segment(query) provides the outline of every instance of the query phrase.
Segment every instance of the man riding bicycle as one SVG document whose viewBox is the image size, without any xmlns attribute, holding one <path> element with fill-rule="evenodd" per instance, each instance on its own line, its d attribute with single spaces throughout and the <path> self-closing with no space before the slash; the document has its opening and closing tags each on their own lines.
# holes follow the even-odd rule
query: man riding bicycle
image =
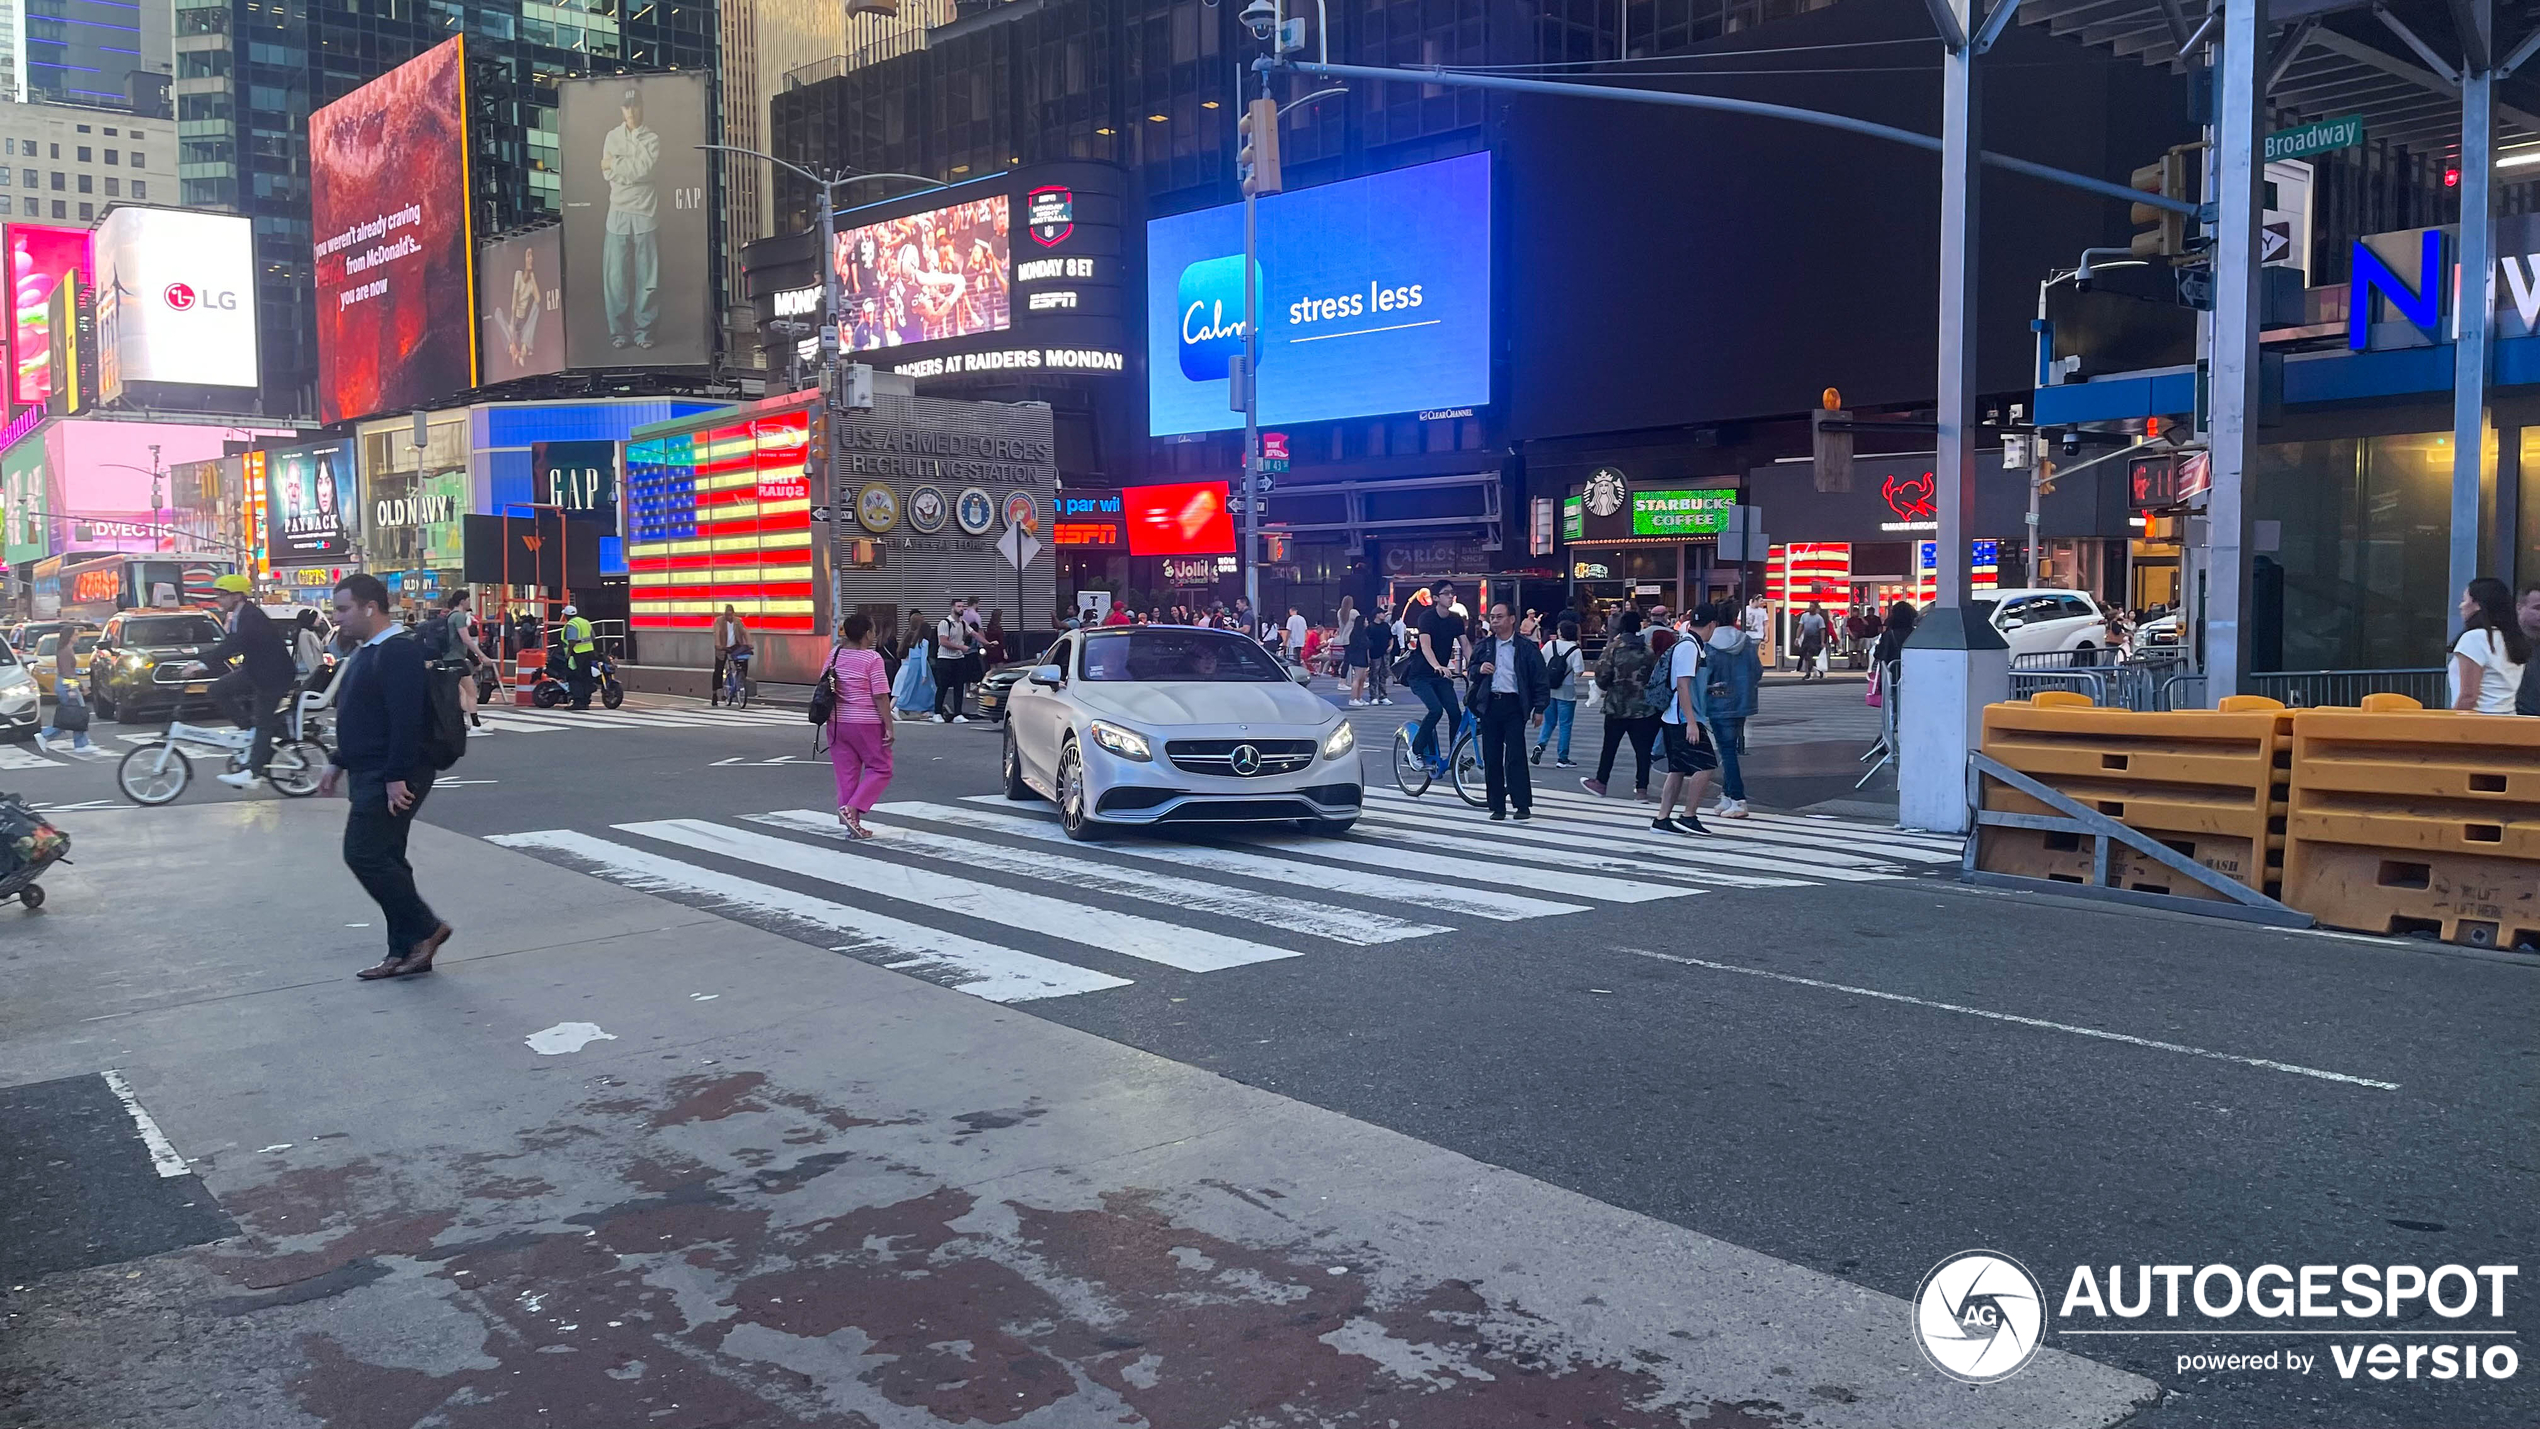
<svg viewBox="0 0 2540 1429">
<path fill-rule="evenodd" d="M 291 691 L 298 676 L 298 669 L 280 628 L 249 598 L 253 581 L 243 574 L 226 574 L 215 578 L 214 603 L 222 614 L 223 640 L 187 669 L 221 670 L 208 693 L 239 727 L 254 730 L 247 768 L 217 776 L 220 782 L 235 788 L 250 788 L 265 775 L 272 747 L 282 725 L 281 702 Z"/>
<path fill-rule="evenodd" d="M 728 693 L 736 693 L 746 686 L 748 661 L 752 653 L 745 624 L 732 604 L 726 603 L 713 628 L 714 667 L 710 688 L 710 705 L 720 703 Z"/>
</svg>

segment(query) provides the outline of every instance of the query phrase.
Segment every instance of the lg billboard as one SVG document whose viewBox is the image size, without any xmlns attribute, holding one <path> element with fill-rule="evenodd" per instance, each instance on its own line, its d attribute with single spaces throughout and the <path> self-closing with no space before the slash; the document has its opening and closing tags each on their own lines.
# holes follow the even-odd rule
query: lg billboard
<svg viewBox="0 0 2540 1429">
<path fill-rule="evenodd" d="M 119 206 L 109 212 L 93 238 L 100 399 L 113 402 L 130 383 L 161 383 L 253 388 L 259 384 L 250 219 L 205 212 Z"/>
<path fill-rule="evenodd" d="M 1252 275 L 1259 320 L 1259 403 L 1262 422 L 1286 424 L 1487 403 L 1491 399 L 1491 156 L 1475 154 L 1268 197 L 1259 202 L 1258 266 Z M 1151 433 L 1165 435 L 1239 427 L 1242 415 L 1229 407 L 1228 362 L 1245 344 L 1243 206 L 1227 205 L 1148 223 L 1148 360 Z"/>
<path fill-rule="evenodd" d="M 321 418 L 328 422 L 417 406 L 477 385 L 474 305 L 469 278 L 473 248 L 468 180 L 463 40 L 455 37 L 311 115 L 309 132 Z"/>
<path fill-rule="evenodd" d="M 563 301 L 566 360 L 575 368 L 706 365 L 712 358 L 712 274 L 708 198 L 712 188 L 709 156 L 697 146 L 710 142 L 705 73 L 618 75 L 559 84 L 559 143 L 562 151 L 563 261 L 570 278 Z"/>
</svg>

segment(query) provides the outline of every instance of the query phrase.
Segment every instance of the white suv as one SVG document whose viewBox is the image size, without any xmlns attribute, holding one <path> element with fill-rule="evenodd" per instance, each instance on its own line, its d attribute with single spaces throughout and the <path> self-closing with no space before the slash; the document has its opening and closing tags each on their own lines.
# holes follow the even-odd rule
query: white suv
<svg viewBox="0 0 2540 1429">
<path fill-rule="evenodd" d="M 1996 591 L 1990 625 L 2005 639 L 2013 656 L 2092 651 L 2080 658 L 2084 664 L 2096 658 L 2096 652 L 2107 644 L 2106 614 L 2090 595 L 2073 590 L 2031 588 Z"/>
</svg>

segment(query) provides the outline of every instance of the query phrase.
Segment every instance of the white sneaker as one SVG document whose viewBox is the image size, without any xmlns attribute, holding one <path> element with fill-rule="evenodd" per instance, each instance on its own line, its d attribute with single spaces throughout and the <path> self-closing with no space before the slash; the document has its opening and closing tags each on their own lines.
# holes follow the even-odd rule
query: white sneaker
<svg viewBox="0 0 2540 1429">
<path fill-rule="evenodd" d="M 258 783 L 261 777 L 252 771 L 240 770 L 215 776 L 217 781 L 232 788 L 243 789 L 251 788 Z"/>
<path fill-rule="evenodd" d="M 1352 698 L 1346 702 L 1346 707 L 1351 708 L 1362 708 L 1367 706 L 1368 702 L 1363 699 L 1357 698 Z"/>
<path fill-rule="evenodd" d="M 961 724 L 966 724 L 971 722 L 966 715 L 956 715 L 951 719 L 950 723 Z"/>
<path fill-rule="evenodd" d="M 1747 802 L 1743 800 L 1726 801 L 1720 812 L 1724 818 L 1743 819 L 1749 817 Z"/>
<path fill-rule="evenodd" d="M 40 728 L 33 737 L 33 745 L 40 752 L 50 752 L 50 745 Z"/>
</svg>

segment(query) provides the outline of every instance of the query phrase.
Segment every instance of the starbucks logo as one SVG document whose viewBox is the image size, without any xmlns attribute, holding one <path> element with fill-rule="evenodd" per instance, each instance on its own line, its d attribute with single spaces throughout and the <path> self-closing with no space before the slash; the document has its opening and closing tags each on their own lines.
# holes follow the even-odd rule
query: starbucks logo
<svg viewBox="0 0 2540 1429">
<path fill-rule="evenodd" d="M 1590 512 L 1600 517 L 1609 517 L 1621 510 L 1628 500 L 1628 490 L 1625 477 L 1619 470 L 1609 467 L 1599 467 L 1590 474 L 1584 490 L 1585 505 Z"/>
</svg>

